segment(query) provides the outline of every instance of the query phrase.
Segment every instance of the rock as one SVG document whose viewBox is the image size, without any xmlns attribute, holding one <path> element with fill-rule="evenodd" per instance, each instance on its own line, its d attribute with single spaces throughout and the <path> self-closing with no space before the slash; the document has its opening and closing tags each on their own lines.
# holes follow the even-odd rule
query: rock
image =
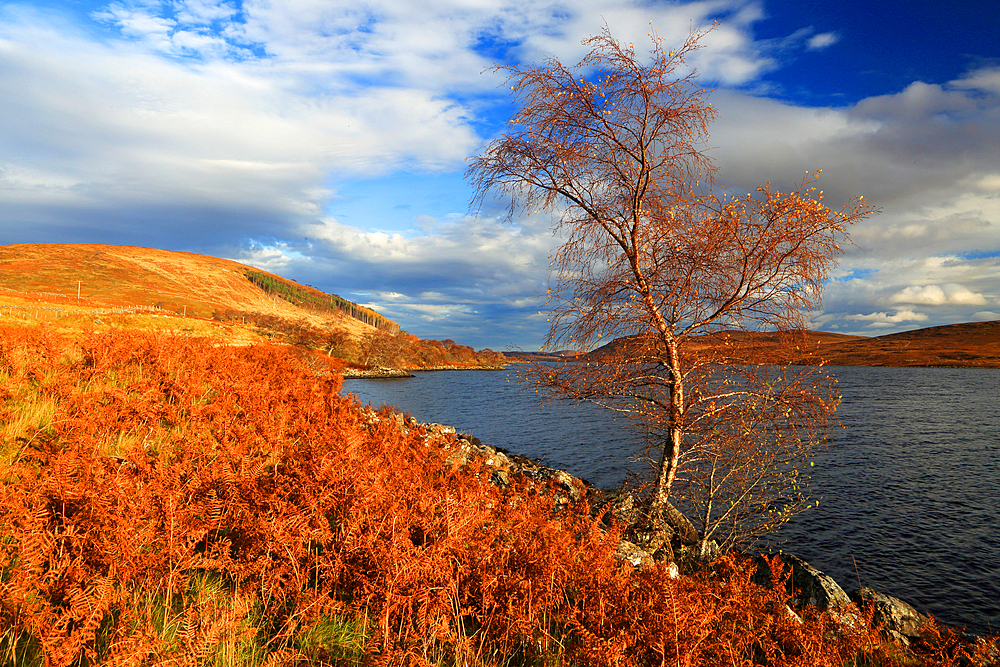
<svg viewBox="0 0 1000 667">
<path fill-rule="evenodd" d="M 778 555 L 782 562 L 786 573 L 790 568 L 791 574 L 788 580 L 789 591 L 794 600 L 802 604 L 810 604 L 820 610 L 828 611 L 836 617 L 853 611 L 853 602 L 834 579 L 795 555 L 783 553 Z M 771 582 L 770 569 L 762 556 L 757 556 L 757 569 L 754 579 L 758 584 L 769 587 Z"/>
<path fill-rule="evenodd" d="M 482 443 L 478 438 L 470 434 L 460 434 L 452 427 L 435 424 L 414 424 L 423 428 L 425 445 L 438 447 L 446 464 L 462 467 L 474 461 L 481 462 L 489 471 L 489 482 L 502 490 L 506 490 L 517 476 L 539 483 L 533 487 L 554 487 L 553 499 L 556 509 L 580 503 L 591 494 L 590 487 L 582 480 L 563 470 L 549 468 L 520 455 L 512 454 L 501 448 Z"/>
<path fill-rule="evenodd" d="M 670 526 L 663 522 L 651 525 L 644 521 L 640 525 L 632 526 L 628 532 L 643 548 L 658 560 L 671 562 L 676 561 L 672 543 L 676 532 Z"/>
<path fill-rule="evenodd" d="M 637 545 L 626 540 L 622 540 L 618 545 L 616 551 L 616 556 L 621 559 L 627 561 L 637 568 L 653 565 L 654 561 L 650 554 Z"/>
<path fill-rule="evenodd" d="M 872 622 L 875 626 L 880 627 L 888 634 L 899 640 L 897 635 L 908 638 L 919 637 L 921 629 L 931 620 L 926 616 L 919 613 L 912 605 L 895 597 L 875 591 L 869 588 L 863 588 L 850 594 L 850 599 L 863 608 L 872 607 Z"/>
<path fill-rule="evenodd" d="M 470 453 L 468 448 L 462 447 L 460 443 L 459 445 L 451 448 L 445 448 L 450 450 L 444 460 L 445 463 L 450 466 L 463 467 L 470 461 Z M 464 441 L 459 441 L 457 442 L 461 443 Z"/>
<path fill-rule="evenodd" d="M 494 486 L 502 490 L 507 489 L 510 485 L 510 479 L 508 474 L 505 470 L 495 469 L 491 472 L 490 483 Z"/>
<path fill-rule="evenodd" d="M 371 379 L 390 378 L 405 378 L 416 377 L 406 370 L 379 366 L 365 369 L 345 368 L 340 371 L 341 375 L 346 379 L 367 378 Z"/>
<path fill-rule="evenodd" d="M 477 450 L 481 450 L 484 446 L 478 437 L 470 434 L 458 434 L 458 438 L 466 440 L 472 444 Z"/>
<path fill-rule="evenodd" d="M 648 503 L 635 498 L 632 492 L 625 489 L 610 493 L 593 494 L 593 516 L 600 517 L 603 524 L 608 527 L 614 521 L 624 528 L 623 533 L 628 539 L 653 556 L 655 560 L 673 562 L 675 558 L 674 547 L 699 543 L 697 531 L 682 513 L 668 503 L 652 511 L 648 511 Z M 716 549 L 712 557 L 719 555 Z"/>
<path fill-rule="evenodd" d="M 488 454 L 485 463 L 488 466 L 496 468 L 501 468 L 505 470 L 509 470 L 513 467 L 509 458 L 503 453 L 495 450 L 492 454 Z"/>
<path fill-rule="evenodd" d="M 583 497 L 584 485 L 579 479 L 562 470 L 553 470 L 552 479 L 566 492 L 571 503 L 579 503 Z"/>
<path fill-rule="evenodd" d="M 687 545 L 696 544 L 699 540 L 699 536 L 697 531 L 693 525 L 687 517 L 668 502 L 664 502 L 659 509 L 664 520 L 669 525 L 673 528 L 681 544 Z"/>
<path fill-rule="evenodd" d="M 607 494 L 597 503 L 593 506 L 592 513 L 593 517 L 600 517 L 602 522 L 606 526 L 610 526 L 616 520 L 621 526 L 630 527 L 638 523 L 641 517 L 641 511 L 631 491 L 618 491 Z"/>
<path fill-rule="evenodd" d="M 454 426 L 445 425 L 434 423 L 427 423 L 429 424 L 424 424 L 425 428 L 434 433 L 439 434 L 446 435 L 451 434 L 455 434 L 456 430 Z"/>
<path fill-rule="evenodd" d="M 715 540 L 708 540 L 707 541 L 689 545 L 683 547 L 677 555 L 680 565 L 687 570 L 692 569 L 697 565 L 710 563 L 721 555 L 721 549 Z"/>
</svg>

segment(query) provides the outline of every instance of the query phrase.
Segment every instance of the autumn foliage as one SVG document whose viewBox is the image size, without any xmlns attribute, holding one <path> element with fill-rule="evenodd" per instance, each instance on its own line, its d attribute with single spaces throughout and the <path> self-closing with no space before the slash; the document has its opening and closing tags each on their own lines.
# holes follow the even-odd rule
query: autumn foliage
<svg viewBox="0 0 1000 667">
<path fill-rule="evenodd" d="M 812 175 L 789 193 L 767 185 L 738 196 L 715 186 L 717 168 L 707 153 L 708 127 L 718 114 L 686 62 L 706 33 L 695 30 L 677 50 L 667 49 L 653 32 L 648 55 L 614 39 L 607 28 L 583 42 L 590 50 L 575 67 L 551 58 L 539 65 L 505 67 L 516 108 L 507 130 L 471 159 L 467 173 L 481 205 L 495 196 L 509 202 L 508 213 L 549 211 L 561 241 L 550 261 L 547 348 L 587 350 L 615 338 L 631 339 L 593 364 L 535 365 L 527 377 L 547 394 L 595 403 L 630 416 L 646 432 L 653 472 L 649 508 L 651 524 L 670 523 L 673 531 L 697 530 L 703 557 L 711 554 L 713 542 L 724 547 L 750 544 L 806 507 L 807 476 L 798 474 L 812 452 L 822 444 L 839 400 L 833 380 L 815 367 L 798 370 L 759 365 L 744 345 L 728 345 L 728 333 L 790 332 L 804 329 L 808 316 L 820 307 L 822 287 L 846 240 L 848 227 L 874 212 L 860 197 L 838 211 L 827 207 Z"/>
<path fill-rule="evenodd" d="M 700 574 L 673 578 L 663 564 L 637 570 L 613 556 L 618 534 L 602 528 L 585 506 L 554 511 L 551 496 L 516 482 L 503 493 L 489 483 L 489 471 L 477 465 L 448 467 L 424 427 L 402 425 L 387 412 L 371 413 L 339 393 L 341 378 L 323 365 L 324 355 L 305 357 L 284 346 L 218 347 L 197 339 L 114 331 L 71 342 L 43 329 L 2 328 L 0 343 L 0 665 L 184 664 L 573 665 L 801 665 L 892 664 L 892 651 L 867 629 L 837 626 L 826 616 L 804 609 L 802 622 L 787 611 L 784 586 L 760 589 L 735 555 Z M 934 655 L 948 665 L 955 646 L 939 641 Z M 878 663 L 848 663 L 859 656 L 877 656 Z"/>
</svg>

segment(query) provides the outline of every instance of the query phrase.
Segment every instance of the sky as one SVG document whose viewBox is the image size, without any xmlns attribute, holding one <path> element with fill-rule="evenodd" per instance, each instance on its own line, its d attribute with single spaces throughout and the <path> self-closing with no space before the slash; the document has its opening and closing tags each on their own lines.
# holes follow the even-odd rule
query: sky
<svg viewBox="0 0 1000 667">
<path fill-rule="evenodd" d="M 786 189 L 819 168 L 825 203 L 837 209 L 859 194 L 883 212 L 852 228 L 850 245 L 826 286 L 823 309 L 811 321 L 821 331 L 875 335 L 949 323 L 1000 320 L 1000 1 L 713 0 L 677 2 L 614 0 L 104 0 L 0 1 L 0 244 L 45 242 L 135 245 L 201 253 L 238 260 L 375 308 L 415 335 L 496 349 L 538 349 L 548 328 L 543 308 L 549 257 L 557 242 L 544 212 L 506 221 L 497 206 L 469 209 L 473 191 L 463 178 L 467 158 L 503 132 L 513 108 L 503 77 L 490 70 L 494 64 L 531 64 L 552 57 L 573 65 L 586 53 L 580 41 L 608 27 L 616 38 L 643 47 L 651 26 L 666 43 L 680 45 L 691 29 L 720 23 L 691 60 L 721 115 L 710 128 L 710 154 L 720 169 L 716 182 L 738 192 L 767 183 Z"/>
</svg>

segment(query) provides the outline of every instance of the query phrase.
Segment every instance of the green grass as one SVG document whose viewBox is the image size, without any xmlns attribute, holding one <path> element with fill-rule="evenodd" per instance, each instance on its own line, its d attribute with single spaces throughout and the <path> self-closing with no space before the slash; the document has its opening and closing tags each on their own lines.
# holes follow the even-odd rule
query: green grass
<svg viewBox="0 0 1000 667">
<path fill-rule="evenodd" d="M 364 654 L 364 649 L 368 640 L 367 623 L 366 619 L 339 615 L 323 615 L 316 623 L 299 633 L 295 641 L 296 647 L 312 665 L 324 664 L 332 660 L 343 661 L 347 660 L 359 664 Z"/>
</svg>

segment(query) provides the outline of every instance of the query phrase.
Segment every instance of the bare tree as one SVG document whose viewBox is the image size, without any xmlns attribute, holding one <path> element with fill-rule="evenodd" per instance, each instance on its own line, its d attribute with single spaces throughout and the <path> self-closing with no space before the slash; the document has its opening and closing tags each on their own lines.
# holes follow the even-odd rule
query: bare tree
<svg viewBox="0 0 1000 667">
<path fill-rule="evenodd" d="M 398 366 L 407 344 L 406 334 L 394 332 L 383 329 L 376 329 L 362 336 L 361 349 L 362 364 L 366 366 Z"/>
<path fill-rule="evenodd" d="M 654 33 L 648 60 L 639 59 L 633 46 L 618 43 L 607 29 L 586 41 L 592 51 L 573 69 L 552 58 L 539 66 L 505 68 L 518 106 L 508 131 L 471 160 L 467 175 L 476 189 L 475 205 L 496 194 L 509 200 L 508 215 L 546 209 L 554 213 L 555 229 L 565 240 L 552 257 L 548 348 L 588 348 L 615 338 L 617 344 L 603 348 L 599 362 L 534 367 L 530 377 L 551 394 L 593 402 L 634 416 L 646 428 L 656 453 L 652 509 L 676 516 L 675 504 L 697 527 L 703 547 L 710 538 L 732 545 L 774 528 L 805 506 L 805 476 L 798 473 L 806 458 L 823 440 L 839 399 L 834 381 L 819 369 L 762 365 L 751 354 L 753 337 L 738 332 L 803 330 L 809 313 L 821 305 L 821 287 L 847 239 L 847 227 L 872 212 L 859 197 L 839 212 L 825 206 L 810 174 L 794 192 L 782 193 L 765 186 L 743 196 L 720 194 L 714 183 L 716 168 L 703 149 L 716 112 L 696 83 L 696 73 L 679 74 L 705 32 L 693 32 L 679 50 L 665 50 Z"/>
</svg>

